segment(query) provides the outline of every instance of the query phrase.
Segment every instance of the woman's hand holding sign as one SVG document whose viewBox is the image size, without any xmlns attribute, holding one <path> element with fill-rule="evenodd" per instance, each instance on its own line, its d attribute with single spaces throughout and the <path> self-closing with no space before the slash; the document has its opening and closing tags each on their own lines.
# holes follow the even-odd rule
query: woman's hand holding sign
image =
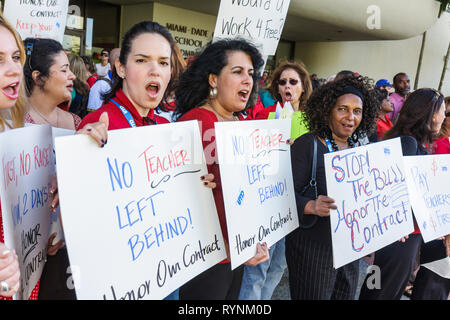
<svg viewBox="0 0 450 320">
<path fill-rule="evenodd" d="M 330 209 L 335 211 L 338 207 L 334 204 L 335 200 L 327 196 L 321 195 L 320 194 L 316 200 L 310 200 L 306 205 L 304 210 L 304 214 L 315 215 L 322 217 L 326 217 L 330 216 Z"/>
</svg>

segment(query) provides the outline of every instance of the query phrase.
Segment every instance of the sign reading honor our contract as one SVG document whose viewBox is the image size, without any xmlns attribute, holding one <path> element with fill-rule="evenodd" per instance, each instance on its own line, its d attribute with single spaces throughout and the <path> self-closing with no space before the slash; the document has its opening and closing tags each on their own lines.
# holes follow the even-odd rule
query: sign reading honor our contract
<svg viewBox="0 0 450 320">
<path fill-rule="evenodd" d="M 24 40 L 28 37 L 35 38 L 50 38 L 58 41 L 62 44 L 66 23 L 69 0 L 5 0 L 3 15 L 12 25 Z"/>
<path fill-rule="evenodd" d="M 450 155 L 446 154 L 444 155 L 410 156 L 404 158 L 404 162 L 407 174 L 407 180 L 411 202 L 415 217 L 425 242 L 450 234 Z"/>
<path fill-rule="evenodd" d="M 77 298 L 82 299 L 162 299 L 189 280 L 227 257 L 211 189 L 206 188 L 199 177 L 207 173 L 198 125 L 195 121 L 117 130 L 108 132 L 108 144 L 101 148 L 90 137 L 83 135 L 55 138 L 58 181 L 62 221 Z"/>
<path fill-rule="evenodd" d="M 262 54 L 266 56 L 275 54 L 282 32 L 290 2 L 290 0 L 221 0 L 214 35 L 214 40 L 224 38 L 234 38 L 241 37 L 251 40 L 257 44 L 262 45 Z"/>
<path fill-rule="evenodd" d="M 256 251 L 256 244 L 266 242 L 269 247 L 298 227 L 298 220 L 292 176 L 290 150 L 290 145 L 285 142 L 290 136 L 290 118 L 281 120 L 265 120 L 237 122 L 221 122 L 215 123 L 217 150 L 226 215 L 232 269 L 237 267 L 255 255 Z"/>
<path fill-rule="evenodd" d="M 24 128 L 16 129 L 0 134 L 0 154 L 2 166 L 0 173 L 0 191 L 5 245 L 9 248 L 15 250 L 19 259 L 21 278 L 20 290 L 14 298 L 21 299 L 28 299 L 41 275 L 47 256 L 47 244 L 49 233 L 51 217 L 50 212 L 50 205 L 51 199 L 49 191 L 54 173 L 54 165 L 55 161 L 53 151 L 51 126 L 45 125 L 36 125 Z"/>
<path fill-rule="evenodd" d="M 403 161 L 400 139 L 396 138 L 355 148 L 325 154 L 325 164 L 328 196 L 335 200 L 337 210 L 333 210 L 330 214 L 334 267 L 338 268 L 367 255 L 392 243 L 411 233 L 414 228 Z"/>
</svg>

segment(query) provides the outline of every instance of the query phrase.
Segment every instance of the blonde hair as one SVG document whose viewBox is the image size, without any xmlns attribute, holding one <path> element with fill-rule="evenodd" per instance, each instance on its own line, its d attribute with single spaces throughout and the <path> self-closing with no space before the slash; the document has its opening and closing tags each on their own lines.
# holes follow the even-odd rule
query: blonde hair
<svg viewBox="0 0 450 320">
<path fill-rule="evenodd" d="M 26 111 L 26 97 L 24 85 L 24 81 L 21 81 L 19 88 L 19 97 L 13 107 L 5 113 L 3 111 L 0 115 L 0 131 L 4 131 L 6 126 L 10 128 L 24 127 L 24 118 Z M 23 43 L 19 35 L 16 31 L 3 16 L 3 15 L 0 11 L 0 26 L 2 26 L 12 33 L 15 39 L 20 52 L 20 62 L 23 67 L 25 60 L 25 52 L 24 48 Z M 6 121 L 7 120 L 12 120 L 12 126 Z"/>
</svg>

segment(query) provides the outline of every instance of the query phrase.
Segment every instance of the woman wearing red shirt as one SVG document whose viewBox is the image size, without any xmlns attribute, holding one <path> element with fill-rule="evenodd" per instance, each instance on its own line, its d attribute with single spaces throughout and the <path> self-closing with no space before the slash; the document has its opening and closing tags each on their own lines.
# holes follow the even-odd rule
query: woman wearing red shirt
<svg viewBox="0 0 450 320">
<path fill-rule="evenodd" d="M 20 103 L 16 103 L 19 95 L 19 88 L 21 84 L 23 73 L 22 67 L 25 59 L 25 55 L 23 45 L 18 35 L 0 13 L 0 52 L 2 62 L 0 65 L 0 110 L 8 112 L 11 115 L 12 123 L 5 121 L 3 114 L 0 114 L 0 132 L 17 127 L 23 127 L 24 123 L 24 110 Z M 4 245 L 4 240 L 2 216 L 0 209 L 0 300 L 9 299 L 19 290 L 20 282 L 20 273 L 18 257 L 12 250 Z M 38 286 L 35 287 L 30 298 L 35 300 L 37 297 Z"/>
<path fill-rule="evenodd" d="M 228 246 L 228 239 L 223 196 L 215 144 L 214 123 L 221 121 L 238 121 L 240 112 L 253 105 L 256 97 L 257 77 L 263 62 L 260 54 L 254 46 L 243 40 L 220 40 L 206 47 L 181 77 L 176 93 L 177 101 L 177 116 L 179 121 L 198 120 L 200 128 L 208 171 L 215 176 L 216 187 L 213 192 L 220 223 L 226 246 Z M 180 299 L 196 299 L 200 300 L 213 299 L 223 300 L 227 299 L 236 300 L 239 294 L 242 279 L 243 265 L 232 271 L 228 259 L 211 268 L 182 286 L 180 292 Z M 268 249 L 266 245 L 257 244 L 257 254 L 245 263 L 254 266 L 269 259 Z"/>
<path fill-rule="evenodd" d="M 386 133 L 383 138 L 388 139 L 400 137 L 404 157 L 405 156 L 424 155 L 431 154 L 427 147 L 431 145 L 445 118 L 444 96 L 439 92 L 433 89 L 418 89 L 408 96 L 404 103 L 394 127 Z M 368 286 L 370 274 L 367 275 L 360 292 L 359 300 L 400 300 L 409 279 L 414 266 L 415 259 L 419 250 L 423 256 L 435 256 L 434 249 L 431 253 L 428 244 L 424 244 L 420 231 L 414 218 L 414 233 L 375 252 L 374 264 L 380 268 L 381 283 L 379 288 L 372 288 Z M 445 255 L 445 247 L 442 241 L 438 240 L 442 250 Z"/>
<path fill-rule="evenodd" d="M 445 115 L 446 117 L 443 123 L 441 128 L 439 137 L 438 139 L 434 141 L 433 149 L 433 153 L 436 154 L 450 154 L 450 95 L 445 98 L 446 111 Z"/>
<path fill-rule="evenodd" d="M 169 123 L 167 119 L 154 113 L 157 107 L 164 111 L 168 111 L 165 106 L 183 67 L 176 54 L 175 43 L 171 35 L 167 29 L 155 22 L 144 21 L 135 25 L 125 34 L 121 46 L 120 57 L 116 62 L 111 91 L 105 95 L 103 105 L 97 110 L 87 115 L 83 120 L 80 127 L 88 131 L 92 130 L 91 123 L 98 121 L 104 121 L 107 126 L 108 130 L 112 130 L 158 124 Z M 211 188 L 215 187 L 212 174 L 202 177 L 204 185 Z M 165 299 L 178 299 L 178 290 L 176 290 Z M 105 138 L 103 145 L 107 142 Z"/>
</svg>

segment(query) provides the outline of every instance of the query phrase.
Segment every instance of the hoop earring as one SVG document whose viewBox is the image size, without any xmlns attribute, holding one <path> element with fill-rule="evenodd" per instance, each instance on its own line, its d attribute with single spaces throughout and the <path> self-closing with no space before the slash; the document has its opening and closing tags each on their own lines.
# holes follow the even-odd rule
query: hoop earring
<svg viewBox="0 0 450 320">
<path fill-rule="evenodd" d="M 212 88 L 211 88 L 209 92 L 209 97 L 212 99 L 217 97 L 218 93 L 218 91 L 216 87 Z"/>
</svg>

